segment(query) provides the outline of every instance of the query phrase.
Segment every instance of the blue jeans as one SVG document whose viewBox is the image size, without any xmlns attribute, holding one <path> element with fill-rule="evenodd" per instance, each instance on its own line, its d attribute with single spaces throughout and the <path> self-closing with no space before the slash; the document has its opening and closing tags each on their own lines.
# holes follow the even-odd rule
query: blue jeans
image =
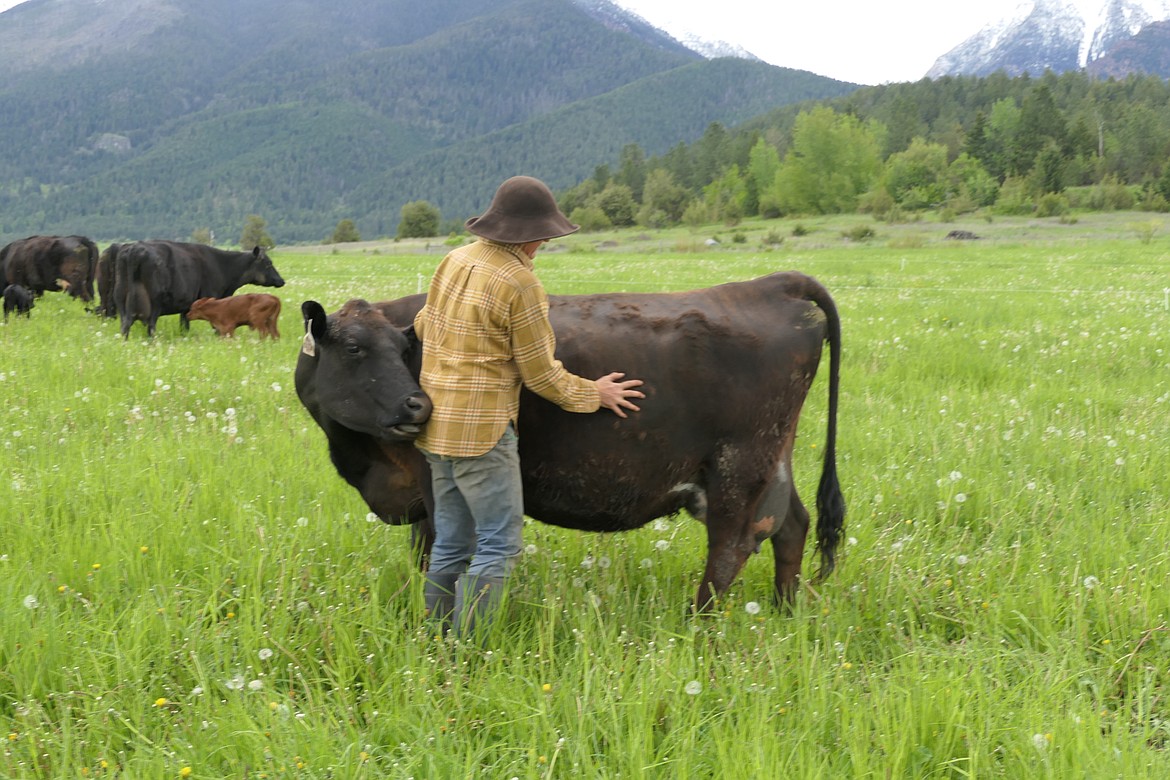
<svg viewBox="0 0 1170 780">
<path fill-rule="evenodd" d="M 454 573 L 493 577 L 508 577 L 522 551 L 523 499 L 517 436 L 510 424 L 499 442 L 484 455 L 472 457 L 449 457 L 423 451 L 431 470 L 435 506 L 434 513 L 435 538 L 428 571 L 436 574 Z"/>
</svg>

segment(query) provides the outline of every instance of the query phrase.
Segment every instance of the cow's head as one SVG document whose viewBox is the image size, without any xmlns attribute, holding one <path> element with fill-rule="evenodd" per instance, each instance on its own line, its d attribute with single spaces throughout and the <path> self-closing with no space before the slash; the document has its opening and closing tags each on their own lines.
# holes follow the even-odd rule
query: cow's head
<svg viewBox="0 0 1170 780">
<path fill-rule="evenodd" d="M 89 258 L 87 249 L 83 246 L 79 246 L 64 256 L 60 264 L 58 277 L 55 281 L 58 288 L 72 296 L 88 303 L 92 300 L 91 291 L 87 284 L 91 264 Z"/>
<path fill-rule="evenodd" d="M 421 345 L 410 328 L 403 330 L 390 323 L 380 311 L 363 300 L 351 300 L 333 315 L 328 315 L 317 301 L 307 301 L 302 304 L 305 333 L 297 368 L 297 390 L 302 402 L 319 422 L 327 418 L 351 430 L 389 441 L 409 441 L 415 439 L 432 411 L 431 401 L 420 388 L 417 377 Z"/>
<path fill-rule="evenodd" d="M 192 303 L 186 315 L 189 320 L 201 320 L 208 319 L 208 311 L 207 313 L 208 304 L 216 299 L 209 297 L 204 297 L 196 300 Z"/>
<path fill-rule="evenodd" d="M 243 284 L 254 284 L 260 286 L 279 288 L 285 284 L 284 280 L 274 266 L 264 249 L 256 245 L 251 252 L 252 258 L 244 275 Z"/>
</svg>

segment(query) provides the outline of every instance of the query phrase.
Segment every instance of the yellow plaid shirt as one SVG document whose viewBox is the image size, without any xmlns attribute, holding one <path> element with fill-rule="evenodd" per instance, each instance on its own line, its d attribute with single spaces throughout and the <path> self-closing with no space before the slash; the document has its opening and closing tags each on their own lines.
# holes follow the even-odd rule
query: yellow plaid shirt
<svg viewBox="0 0 1170 780">
<path fill-rule="evenodd" d="M 499 441 L 509 422 L 517 422 L 521 385 L 570 412 L 590 413 L 599 410 L 599 393 L 594 381 L 569 373 L 555 357 L 555 337 L 548 318 L 548 298 L 535 274 L 533 262 L 518 246 L 481 239 L 447 254 L 432 278 L 425 305 L 415 318 L 414 327 L 424 346 L 420 384 L 433 403 L 433 413 L 415 444 L 426 451 L 446 456 L 467 457 L 485 454 Z"/>
</svg>

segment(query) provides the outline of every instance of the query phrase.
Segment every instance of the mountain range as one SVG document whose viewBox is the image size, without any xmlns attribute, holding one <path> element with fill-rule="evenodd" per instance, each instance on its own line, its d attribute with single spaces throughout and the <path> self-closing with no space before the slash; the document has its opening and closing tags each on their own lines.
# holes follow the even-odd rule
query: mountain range
<svg viewBox="0 0 1170 780">
<path fill-rule="evenodd" d="M 605 0 L 31 0 L 0 14 L 0 242 L 34 233 L 83 233 L 100 239 L 183 238 L 206 228 L 221 236 L 237 235 L 249 213 L 260 215 L 278 242 L 322 240 L 341 219 L 354 219 L 363 236 L 393 235 L 404 203 L 427 199 L 453 224 L 483 208 L 500 180 L 520 172 L 542 177 L 555 189 L 573 186 L 634 143 L 649 156 L 698 139 L 713 122 L 731 126 L 785 104 L 846 94 L 856 85 L 744 58 L 708 58 Z"/>
<path fill-rule="evenodd" d="M 1038 76 L 1046 70 L 1061 72 L 1084 69 L 1101 76 L 1121 76 L 1134 72 L 1170 77 L 1170 36 L 1166 29 L 1170 14 L 1170 0 L 1082 0 L 1076 3 L 1065 0 L 1033 0 L 1020 3 L 1013 14 L 989 24 L 953 49 L 939 57 L 925 76 L 932 79 L 947 75 L 988 75 L 1000 70 L 1013 77 L 1027 73 Z"/>
</svg>

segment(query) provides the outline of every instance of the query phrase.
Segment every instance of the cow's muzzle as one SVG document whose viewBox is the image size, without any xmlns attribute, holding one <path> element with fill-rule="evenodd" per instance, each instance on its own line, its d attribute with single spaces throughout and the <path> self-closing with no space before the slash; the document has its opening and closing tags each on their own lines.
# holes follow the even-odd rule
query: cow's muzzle
<svg viewBox="0 0 1170 780">
<path fill-rule="evenodd" d="M 433 407 L 429 398 L 424 393 L 420 392 L 408 396 L 400 406 L 398 418 L 385 427 L 391 438 L 406 440 L 413 440 L 421 433 L 422 427 L 429 418 Z"/>
</svg>

